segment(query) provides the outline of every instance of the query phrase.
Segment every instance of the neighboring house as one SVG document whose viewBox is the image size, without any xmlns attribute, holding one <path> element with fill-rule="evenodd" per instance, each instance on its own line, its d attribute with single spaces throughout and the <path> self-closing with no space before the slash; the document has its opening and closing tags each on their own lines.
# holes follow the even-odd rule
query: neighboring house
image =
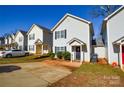
<svg viewBox="0 0 124 93">
<path fill-rule="evenodd" d="M 14 41 L 15 39 L 15 34 L 13 33 L 11 34 L 12 42 L 12 43 L 16 42 Z"/>
<path fill-rule="evenodd" d="M 5 43 L 5 47 L 4 45 L 6 51 L 7 50 L 9 49 L 9 38 L 8 40 L 9 35 L 6 35 L 4 39 Z"/>
<path fill-rule="evenodd" d="M 123 64 L 124 66 L 124 6 L 122 6 L 113 13 L 104 19 L 102 27 L 101 36 L 102 34 L 103 39 L 106 49 L 106 59 L 107 59 L 109 64 L 113 64 L 111 63 L 115 62 L 122 67 Z"/>
<path fill-rule="evenodd" d="M 92 43 L 93 49 L 93 54 L 95 54 L 99 57 L 97 58 L 105 58 L 106 54 L 105 56 L 105 47 L 103 42 L 102 37 L 99 37 L 95 39 L 95 41 L 94 39 Z"/>
<path fill-rule="evenodd" d="M 4 44 L 5 46 L 5 41 L 4 37 L 0 37 L 0 50 L 4 50 L 5 49 Z"/>
<path fill-rule="evenodd" d="M 14 42 L 15 46 L 16 49 L 25 50 L 27 50 L 27 34 L 26 36 L 27 32 L 20 30 L 18 31 L 16 32 L 18 33 L 16 33 Z"/>
<path fill-rule="evenodd" d="M 0 46 L 4 45 L 5 44 L 4 37 L 0 37 Z"/>
<path fill-rule="evenodd" d="M 28 50 L 30 53 L 39 54 L 37 55 L 41 54 L 40 55 L 48 53 L 50 50 L 51 52 L 52 44 L 52 34 L 50 30 L 46 28 L 39 25 L 33 24 L 29 30 L 27 34 L 28 36 Z"/>
<path fill-rule="evenodd" d="M 94 33 L 92 23 L 88 21 L 73 15 L 67 13 L 52 29 L 51 31 L 53 32 L 53 52 L 56 53 L 60 51 L 67 51 L 71 53 L 71 60 L 78 60 L 82 62 L 84 61 L 89 62 L 90 62 L 91 55 L 92 51 L 92 46 L 91 46 Z"/>
<path fill-rule="evenodd" d="M 5 40 L 4 42 L 4 37 L 0 37 L 0 50 L 4 50 L 5 46 L 4 48 Z"/>
</svg>

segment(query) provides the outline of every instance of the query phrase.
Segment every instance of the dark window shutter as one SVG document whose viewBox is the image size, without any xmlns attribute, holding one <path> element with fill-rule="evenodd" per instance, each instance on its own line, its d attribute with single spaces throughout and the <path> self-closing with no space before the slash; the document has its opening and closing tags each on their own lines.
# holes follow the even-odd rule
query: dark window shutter
<svg viewBox="0 0 124 93">
<path fill-rule="evenodd" d="M 67 32 L 65 28 L 65 37 L 65 39 L 67 34 L 66 33 Z"/>
<path fill-rule="evenodd" d="M 67 50 L 66 47 L 66 45 L 64 50 L 66 51 Z"/>
<path fill-rule="evenodd" d="M 55 39 L 57 39 L 57 32 L 55 32 Z"/>
<path fill-rule="evenodd" d="M 55 48 L 55 54 L 56 52 L 56 46 Z"/>
</svg>

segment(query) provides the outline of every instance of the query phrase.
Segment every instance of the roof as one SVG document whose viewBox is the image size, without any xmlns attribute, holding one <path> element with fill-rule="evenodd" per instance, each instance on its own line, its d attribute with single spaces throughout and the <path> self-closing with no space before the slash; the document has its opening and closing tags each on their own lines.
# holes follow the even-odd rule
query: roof
<svg viewBox="0 0 124 93">
<path fill-rule="evenodd" d="M 0 37 L 0 40 L 4 40 L 4 37 Z"/>
<path fill-rule="evenodd" d="M 35 26 L 40 27 L 38 28 L 43 29 L 43 31 L 48 31 L 46 32 L 52 33 L 49 31 L 51 30 L 38 24 L 33 24 L 30 28 L 28 32 L 26 33 L 29 34 L 29 33 L 33 28 Z"/>
<path fill-rule="evenodd" d="M 19 30 L 19 32 L 20 32 L 25 36 L 27 32 L 25 31 Z"/>
<path fill-rule="evenodd" d="M 92 40 L 92 45 L 96 45 L 96 39 L 94 40 Z"/>
<path fill-rule="evenodd" d="M 19 32 L 21 32 L 23 36 L 27 36 L 26 35 L 27 32 L 22 30 L 18 30 L 16 33 L 15 38 Z"/>
<path fill-rule="evenodd" d="M 123 42 L 124 42 L 124 36 L 120 38 L 112 43 L 113 44 L 119 44 Z"/>
<path fill-rule="evenodd" d="M 124 6 L 122 6 L 119 8 L 114 12 L 108 16 L 104 19 L 106 21 L 110 19 L 116 15 L 117 14 L 124 9 Z"/>
<path fill-rule="evenodd" d="M 64 21 L 67 17 L 70 17 L 83 22 L 87 24 L 91 24 L 91 22 L 81 18 L 68 13 L 67 13 L 63 16 L 65 17 L 62 17 L 60 21 L 50 30 L 53 31 Z"/>
<path fill-rule="evenodd" d="M 76 41 L 81 44 L 85 45 L 85 43 L 79 39 L 77 38 L 73 38 L 68 42 L 66 42 L 70 44 L 74 42 L 75 41 Z"/>
<path fill-rule="evenodd" d="M 92 40 L 92 45 L 97 47 L 101 47 L 104 46 L 103 40 L 101 36 L 99 37 L 95 38 L 97 39 Z"/>
<path fill-rule="evenodd" d="M 116 15 L 121 11 L 124 9 L 124 6 L 122 6 L 119 8 L 114 12 L 108 16 L 103 20 L 101 33 L 102 35 L 103 29 L 106 25 L 105 25 L 108 20 L 109 20 Z"/>
</svg>

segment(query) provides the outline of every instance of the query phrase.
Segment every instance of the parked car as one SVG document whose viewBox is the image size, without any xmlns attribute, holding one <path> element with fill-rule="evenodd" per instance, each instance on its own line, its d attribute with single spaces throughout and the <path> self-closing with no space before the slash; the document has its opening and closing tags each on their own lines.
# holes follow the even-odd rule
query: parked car
<svg viewBox="0 0 124 93">
<path fill-rule="evenodd" d="M 29 52 L 21 50 L 15 50 L 17 49 L 13 50 L 10 50 L 0 51 L 0 57 L 6 57 L 7 58 L 21 56 L 28 56 L 29 54 Z"/>
</svg>

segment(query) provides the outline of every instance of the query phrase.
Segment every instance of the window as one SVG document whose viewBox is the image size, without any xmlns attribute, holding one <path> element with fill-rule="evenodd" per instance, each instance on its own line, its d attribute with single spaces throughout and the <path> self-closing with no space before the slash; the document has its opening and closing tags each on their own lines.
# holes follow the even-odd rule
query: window
<svg viewBox="0 0 124 93">
<path fill-rule="evenodd" d="M 19 42 L 22 42 L 22 37 L 19 37 Z"/>
<path fill-rule="evenodd" d="M 55 47 L 55 53 L 59 52 L 63 52 L 66 51 L 66 46 L 64 47 Z"/>
<path fill-rule="evenodd" d="M 19 46 L 19 49 L 22 50 L 22 46 Z"/>
<path fill-rule="evenodd" d="M 63 31 L 56 31 L 55 34 L 55 39 L 64 38 L 66 38 L 66 30 L 61 30 Z"/>
<path fill-rule="evenodd" d="M 29 51 L 34 51 L 34 45 L 29 45 Z"/>
<path fill-rule="evenodd" d="M 29 40 L 34 40 L 35 38 L 35 34 L 30 34 L 29 36 Z"/>
</svg>

